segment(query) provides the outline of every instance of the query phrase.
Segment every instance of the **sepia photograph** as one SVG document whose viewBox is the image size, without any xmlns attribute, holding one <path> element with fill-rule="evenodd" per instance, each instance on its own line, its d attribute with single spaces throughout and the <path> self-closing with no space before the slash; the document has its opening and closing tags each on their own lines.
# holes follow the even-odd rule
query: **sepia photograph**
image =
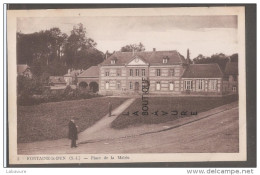
<svg viewBox="0 0 260 175">
<path fill-rule="evenodd" d="M 233 161 L 246 161 L 246 107 L 245 50 L 244 7 L 175 7 L 177 8 L 149 8 L 103 9 L 11 10 L 7 11 L 8 43 L 8 55 L 9 151 L 10 163 L 17 164 L 86 163 L 99 163 L 112 162 L 116 163 L 137 162 Z"/>
</svg>

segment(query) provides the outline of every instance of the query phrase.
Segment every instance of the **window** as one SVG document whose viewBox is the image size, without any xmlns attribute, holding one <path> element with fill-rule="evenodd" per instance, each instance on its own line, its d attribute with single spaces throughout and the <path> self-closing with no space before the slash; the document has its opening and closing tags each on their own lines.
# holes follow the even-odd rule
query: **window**
<svg viewBox="0 0 260 175">
<path fill-rule="evenodd" d="M 209 80 L 209 89 L 212 90 L 216 90 L 217 88 L 217 80 Z"/>
<path fill-rule="evenodd" d="M 161 82 L 157 82 L 156 85 L 156 90 L 160 90 L 160 86 L 161 88 L 160 83 Z"/>
<path fill-rule="evenodd" d="M 121 70 L 119 69 L 117 69 L 117 76 L 121 76 Z"/>
<path fill-rule="evenodd" d="M 130 69 L 130 76 L 133 76 L 133 69 Z"/>
<path fill-rule="evenodd" d="M 192 80 L 185 80 L 184 83 L 185 90 L 191 90 L 192 88 Z"/>
<path fill-rule="evenodd" d="M 156 76 L 160 76 L 160 69 L 156 69 Z"/>
<path fill-rule="evenodd" d="M 132 82 L 129 82 L 129 88 L 132 89 L 133 89 L 133 87 Z"/>
<path fill-rule="evenodd" d="M 170 69 L 170 76 L 175 76 L 175 70 L 174 69 Z"/>
<path fill-rule="evenodd" d="M 163 63 L 167 63 L 168 59 L 164 58 L 163 61 Z"/>
<path fill-rule="evenodd" d="M 197 80 L 198 82 L 197 86 L 199 90 L 202 90 L 204 86 L 204 80 Z"/>
<path fill-rule="evenodd" d="M 119 80 L 117 83 L 117 89 L 120 90 L 121 86 L 121 84 Z"/>
<path fill-rule="evenodd" d="M 233 92 L 236 92 L 237 91 L 237 87 L 235 86 L 233 86 L 232 89 Z"/>
<path fill-rule="evenodd" d="M 142 76 L 145 76 L 145 69 L 142 69 Z"/>
<path fill-rule="evenodd" d="M 136 69 L 136 76 L 139 76 L 139 69 Z"/>
<path fill-rule="evenodd" d="M 105 88 L 108 89 L 109 89 L 109 82 L 106 82 Z"/>
<path fill-rule="evenodd" d="M 105 76 L 109 76 L 109 71 L 106 71 L 105 74 Z"/>
<path fill-rule="evenodd" d="M 174 89 L 174 85 L 173 82 L 170 82 L 169 89 L 171 91 L 175 90 Z"/>
<path fill-rule="evenodd" d="M 116 61 L 115 60 L 111 60 L 111 64 L 115 64 Z"/>
</svg>

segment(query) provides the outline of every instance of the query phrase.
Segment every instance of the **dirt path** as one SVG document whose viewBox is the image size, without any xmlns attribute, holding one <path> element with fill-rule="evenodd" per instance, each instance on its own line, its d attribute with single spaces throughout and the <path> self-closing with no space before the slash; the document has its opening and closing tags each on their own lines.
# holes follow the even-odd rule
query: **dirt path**
<svg viewBox="0 0 260 175">
<path fill-rule="evenodd" d="M 18 154 L 29 154 L 32 152 L 39 152 L 53 150 L 66 151 L 69 147 L 70 149 L 70 140 L 65 138 L 64 139 L 52 140 L 40 141 L 28 143 L 18 143 Z M 89 136 L 95 135 L 95 133 L 105 132 L 109 129 L 111 122 L 136 100 L 135 99 L 134 97 L 123 102 L 122 104 L 112 111 L 112 116 L 108 118 L 108 114 L 106 115 L 100 120 L 92 126 L 87 129 L 79 134 L 79 139 L 77 142 L 79 143 L 87 140 Z"/>
<path fill-rule="evenodd" d="M 93 135 L 95 133 L 99 131 L 103 131 L 109 129 L 111 124 L 113 120 L 115 120 L 118 115 L 119 115 L 135 101 L 135 98 L 132 98 L 125 101 L 125 102 L 118 107 L 112 111 L 112 113 L 111 117 L 108 117 L 108 114 L 105 116 L 100 120 L 92 126 L 88 128 L 84 131 L 79 134 L 79 138 L 78 142 L 82 142 L 82 141 L 86 140 L 86 139 L 89 135 Z"/>
<path fill-rule="evenodd" d="M 176 128 L 159 132 L 131 137 L 121 138 L 106 140 L 90 143 L 80 145 L 77 149 L 70 149 L 65 153 L 74 154 L 104 154 L 108 153 L 112 154 L 127 153 L 234 153 L 239 151 L 239 135 L 238 112 L 238 107 L 230 109 L 210 116 L 210 117 L 195 121 L 181 126 Z"/>
</svg>

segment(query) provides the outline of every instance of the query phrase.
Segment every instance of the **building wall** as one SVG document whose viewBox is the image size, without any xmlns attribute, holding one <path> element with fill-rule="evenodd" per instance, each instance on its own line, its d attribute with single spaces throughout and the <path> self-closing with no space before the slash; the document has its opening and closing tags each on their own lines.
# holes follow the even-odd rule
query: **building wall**
<svg viewBox="0 0 260 175">
<path fill-rule="evenodd" d="M 153 93 L 180 93 L 180 87 L 181 77 L 185 69 L 186 68 L 180 65 L 173 65 L 171 66 L 151 66 L 150 69 L 149 73 L 150 85 L 150 92 Z M 160 76 L 156 75 L 158 74 L 158 70 L 160 70 Z M 173 74 L 171 73 L 174 72 Z"/>
<path fill-rule="evenodd" d="M 221 78 L 182 78 L 181 85 L 181 90 L 183 94 L 204 94 L 221 95 L 223 92 L 223 79 Z M 187 86 L 187 81 L 190 81 L 191 83 L 192 88 L 190 90 Z M 201 84 L 199 83 L 202 82 Z"/>
<path fill-rule="evenodd" d="M 221 95 L 238 92 L 238 76 L 236 80 L 231 76 L 227 77 L 227 79 L 223 78 L 181 78 L 186 68 L 185 66 L 179 65 L 165 65 L 161 65 L 155 66 L 144 65 L 140 66 L 136 65 L 126 66 L 100 66 L 99 93 L 105 95 L 121 95 L 138 94 L 142 93 L 142 78 L 149 80 L 150 85 L 149 88 L 149 94 L 178 94 L 211 95 Z M 185 89 L 185 81 L 188 81 L 192 82 L 192 89 Z M 145 71 L 145 76 L 142 75 L 142 69 L 146 70 Z M 137 69 L 139 70 L 139 75 L 135 74 Z M 235 86 L 237 90 L 234 92 L 232 88 Z M 139 89 L 135 89 L 136 85 L 138 85 Z M 158 76 L 158 70 L 160 70 L 160 74 Z M 132 74 L 130 74 L 130 70 L 132 70 Z M 172 70 L 174 70 L 174 74 L 172 74 Z M 211 88 L 214 86 L 216 88 Z"/>
<path fill-rule="evenodd" d="M 99 78 L 97 77 L 77 77 L 77 82 L 78 86 L 81 82 L 86 82 L 88 86 L 91 82 L 97 82 L 95 83 L 99 84 Z"/>
<path fill-rule="evenodd" d="M 222 87 L 223 94 L 228 94 L 229 92 L 229 81 L 224 80 L 222 81 L 223 83 L 223 87 L 222 85 L 223 89 Z"/>
<path fill-rule="evenodd" d="M 229 75 L 228 82 L 228 89 L 229 93 L 238 93 L 238 75 L 235 75 L 235 79 L 233 75 Z"/>
<path fill-rule="evenodd" d="M 180 93 L 180 87 L 181 77 L 185 69 L 186 68 L 180 65 L 176 65 L 166 66 L 168 65 L 152 66 L 145 65 L 141 66 L 100 66 L 100 85 L 99 94 L 105 94 L 110 95 L 115 94 L 142 93 L 142 78 L 148 80 L 149 78 L 150 86 L 149 93 Z M 159 82 L 160 88 L 156 90 L 156 86 Z M 156 74 L 157 70 L 160 70 L 160 76 Z M 145 71 L 145 75 L 141 74 L 143 69 Z M 136 88 L 136 84 L 138 87 L 140 88 Z M 132 70 L 132 73 L 129 71 Z M 174 74 L 171 73 L 174 71 Z M 138 70 L 138 72 L 135 71 Z"/>
</svg>

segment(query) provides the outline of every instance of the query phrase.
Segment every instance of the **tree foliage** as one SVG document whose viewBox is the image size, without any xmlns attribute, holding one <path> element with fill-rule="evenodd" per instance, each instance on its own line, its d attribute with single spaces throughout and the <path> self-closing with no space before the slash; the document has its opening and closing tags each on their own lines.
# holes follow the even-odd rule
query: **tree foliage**
<svg viewBox="0 0 260 175">
<path fill-rule="evenodd" d="M 210 57 L 206 57 L 201 54 L 200 54 L 195 58 L 193 60 L 194 63 L 197 64 L 206 64 L 217 63 L 223 71 L 224 70 L 225 70 L 226 63 L 230 61 L 230 58 L 232 62 L 238 62 L 235 60 L 238 60 L 238 54 L 234 54 L 231 56 L 230 57 L 225 55 L 226 54 L 221 53 L 219 54 L 214 54 Z"/>
<path fill-rule="evenodd" d="M 31 68 L 33 75 L 39 79 L 44 79 L 44 76 L 49 75 L 64 75 L 69 68 L 80 69 L 86 69 L 91 66 L 96 65 L 100 63 L 104 60 L 104 54 L 100 51 L 95 48 L 96 42 L 91 38 L 87 36 L 86 28 L 81 23 L 74 26 L 69 36 L 56 27 L 48 30 L 33 33 L 29 34 L 17 33 L 17 60 L 18 64 L 28 64 Z"/>
<path fill-rule="evenodd" d="M 231 62 L 238 62 L 238 54 L 236 53 L 230 56 Z"/>
<path fill-rule="evenodd" d="M 124 46 L 121 48 L 121 52 L 134 52 L 132 51 L 136 52 L 140 52 L 145 51 L 145 49 L 144 45 L 140 42 L 139 44 L 132 44 Z"/>
<path fill-rule="evenodd" d="M 17 79 L 17 85 L 18 83 L 17 91 L 19 95 L 26 96 L 37 94 L 41 94 L 43 90 L 43 86 L 40 81 L 37 81 L 39 80 L 32 78 L 34 79 L 27 78 L 29 77 L 22 76 L 18 76 Z"/>
<path fill-rule="evenodd" d="M 72 67 L 85 69 L 89 67 L 93 65 L 95 65 L 103 61 L 104 57 L 104 54 L 96 49 L 95 48 L 97 44 L 96 43 L 93 39 L 87 36 L 86 28 L 83 26 L 84 25 L 80 23 L 74 26 L 70 36 L 68 38 L 65 48 L 66 63 Z"/>
</svg>

